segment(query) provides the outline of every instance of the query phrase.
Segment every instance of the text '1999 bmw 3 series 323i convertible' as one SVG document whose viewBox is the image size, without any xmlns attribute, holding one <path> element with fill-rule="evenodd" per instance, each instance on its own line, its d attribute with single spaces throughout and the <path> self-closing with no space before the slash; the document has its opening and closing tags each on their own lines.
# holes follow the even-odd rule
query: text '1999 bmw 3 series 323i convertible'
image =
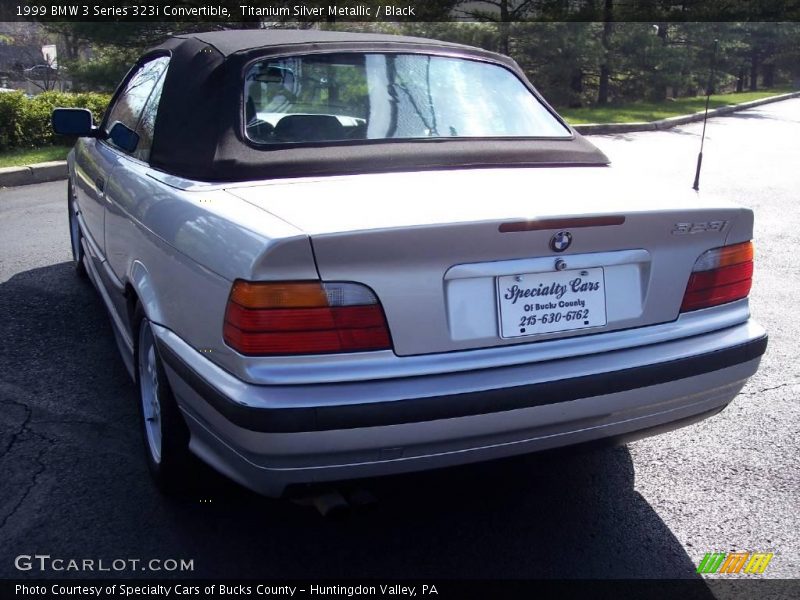
<svg viewBox="0 0 800 600">
<path fill-rule="evenodd" d="M 479 49 L 425 39 L 339 32 L 254 30 L 178 35 L 143 56 L 123 80 L 99 126 L 82 109 L 55 109 L 52 121 L 57 132 L 80 137 L 69 157 L 69 223 L 76 270 L 89 276 L 108 309 L 123 359 L 138 387 L 147 461 L 158 484 L 175 489 L 195 455 L 237 482 L 266 495 L 281 496 L 288 486 L 443 467 L 609 438 L 631 439 L 692 423 L 722 410 L 756 371 L 768 340 L 747 307 L 753 271 L 753 213 L 732 204 L 708 201 L 689 189 L 668 191 L 619 175 L 600 151 L 564 123 L 509 58 Z"/>
</svg>

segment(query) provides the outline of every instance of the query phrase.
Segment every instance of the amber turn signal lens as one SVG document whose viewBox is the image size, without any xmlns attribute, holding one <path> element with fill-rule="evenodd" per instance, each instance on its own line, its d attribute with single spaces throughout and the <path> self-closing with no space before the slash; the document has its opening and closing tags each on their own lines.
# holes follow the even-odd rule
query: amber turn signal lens
<svg viewBox="0 0 800 600">
<path fill-rule="evenodd" d="M 327 295 L 320 282 L 297 282 L 293 283 L 251 282 L 237 280 L 232 288 L 230 300 L 245 308 L 277 309 L 286 308 L 305 308 L 324 307 L 328 306 Z"/>
<path fill-rule="evenodd" d="M 358 352 L 390 349 L 391 341 L 383 310 L 375 294 L 366 286 L 351 282 L 250 282 L 238 280 L 233 285 L 227 306 L 223 328 L 223 338 L 228 345 L 242 354 L 256 356 Z"/>
<path fill-rule="evenodd" d="M 719 267 L 734 265 L 752 261 L 754 257 L 754 248 L 752 242 L 746 242 L 728 247 L 721 248 L 719 258 Z"/>
<path fill-rule="evenodd" d="M 722 267 L 738 264 L 754 260 L 754 250 L 752 242 L 748 242 L 712 249 L 707 251 L 700 256 L 694 265 L 693 272 L 705 271 Z"/>
</svg>

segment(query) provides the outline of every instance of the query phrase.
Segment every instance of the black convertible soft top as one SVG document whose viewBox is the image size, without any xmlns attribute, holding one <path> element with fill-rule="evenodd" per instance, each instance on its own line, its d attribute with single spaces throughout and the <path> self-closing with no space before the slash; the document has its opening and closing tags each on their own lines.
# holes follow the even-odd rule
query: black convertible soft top
<svg viewBox="0 0 800 600">
<path fill-rule="evenodd" d="M 157 115 L 150 160 L 153 167 L 174 175 L 202 181 L 230 181 L 371 172 L 450 168 L 551 165 L 604 165 L 609 162 L 605 155 L 573 130 L 569 138 L 524 138 L 347 140 L 314 144 L 286 144 L 264 148 L 249 142 L 244 135 L 244 70 L 252 60 L 265 56 L 345 51 L 423 53 L 470 58 L 497 63 L 513 71 L 537 97 L 542 99 L 512 59 L 473 47 L 412 37 L 312 30 L 231 30 L 175 36 L 145 54 L 141 60 L 164 54 L 171 56 Z"/>
</svg>

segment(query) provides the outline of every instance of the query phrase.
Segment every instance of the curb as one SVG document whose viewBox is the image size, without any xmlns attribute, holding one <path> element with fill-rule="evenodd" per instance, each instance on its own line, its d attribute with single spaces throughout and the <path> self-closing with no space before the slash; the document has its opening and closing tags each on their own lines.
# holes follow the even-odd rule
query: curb
<svg viewBox="0 0 800 600">
<path fill-rule="evenodd" d="M 17 186 L 61 180 L 67 178 L 67 165 L 66 161 L 51 161 L 19 167 L 8 167 L 0 168 L 0 187 L 8 187 Z"/>
<path fill-rule="evenodd" d="M 669 129 L 679 125 L 704 120 L 704 110 L 696 113 L 668 118 L 650 122 L 620 123 L 586 124 L 572 126 L 576 131 L 584 135 L 594 135 L 624 133 L 646 131 L 652 131 Z M 739 104 L 728 105 L 709 110 L 707 114 L 709 118 L 728 114 L 762 105 L 792 98 L 800 97 L 800 91 L 796 91 Z"/>
<path fill-rule="evenodd" d="M 19 167 L 10 167 L 0 168 L 0 187 L 9 187 L 48 182 L 67 179 L 67 161 L 52 161 Z M 668 118 L 651 122 L 594 124 L 574 125 L 576 131 L 584 135 L 596 135 L 663 130 L 687 123 L 699 121 L 704 118 L 704 111 Z M 722 106 L 708 111 L 708 117 L 715 117 L 787 99 L 800 97 L 800 91 L 797 91 L 739 104 Z"/>
</svg>

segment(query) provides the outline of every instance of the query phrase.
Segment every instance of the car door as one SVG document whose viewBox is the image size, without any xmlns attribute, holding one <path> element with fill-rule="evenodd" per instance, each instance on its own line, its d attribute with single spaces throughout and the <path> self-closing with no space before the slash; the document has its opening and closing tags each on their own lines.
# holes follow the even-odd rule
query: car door
<svg viewBox="0 0 800 600">
<path fill-rule="evenodd" d="M 84 225 L 84 237 L 88 240 L 89 253 L 96 268 L 99 268 L 104 259 L 105 250 L 104 246 L 105 188 L 107 179 L 116 164 L 116 158 L 114 154 L 107 151 L 96 138 L 82 138 L 76 146 L 74 164 L 74 194 L 79 212 Z"/>
<path fill-rule="evenodd" d="M 108 133 L 118 122 L 137 133 L 140 139 L 135 149 L 131 150 L 120 147 L 109 137 L 97 142 L 95 153 L 109 166 L 103 188 L 103 249 L 105 261 L 100 273 L 104 283 L 119 314 L 125 314 L 123 271 L 116 270 L 113 266 L 121 264 L 129 253 L 124 237 L 121 233 L 119 204 L 129 204 L 138 196 L 136 187 L 121 185 L 117 174 L 131 163 L 142 163 L 142 158 L 149 156 L 150 141 L 152 137 L 152 122 L 145 117 L 151 97 L 160 95 L 160 89 L 170 58 L 163 55 L 142 60 L 128 77 L 124 86 L 107 113 L 102 126 Z M 143 132 L 142 126 L 143 122 L 150 122 L 149 134 Z"/>
</svg>

